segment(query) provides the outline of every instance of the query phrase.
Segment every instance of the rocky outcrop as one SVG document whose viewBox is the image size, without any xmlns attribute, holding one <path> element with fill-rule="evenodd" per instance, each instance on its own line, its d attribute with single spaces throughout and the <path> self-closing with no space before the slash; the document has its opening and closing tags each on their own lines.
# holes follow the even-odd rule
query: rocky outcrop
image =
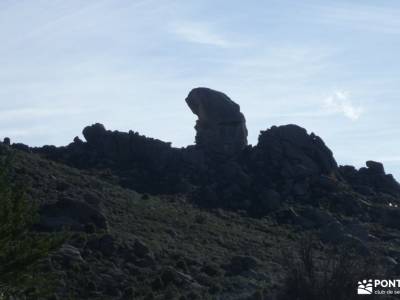
<svg viewBox="0 0 400 300">
<path fill-rule="evenodd" d="M 130 131 L 127 133 L 123 132 L 106 130 L 102 124 L 97 123 L 90 126 L 84 127 L 83 134 L 87 142 L 87 147 L 95 152 L 104 158 L 120 164 L 122 166 L 133 162 L 134 161 L 139 161 L 147 164 L 158 165 L 165 161 L 165 155 L 171 151 L 171 144 L 158 140 L 145 137 L 140 135 L 136 132 Z"/>
<path fill-rule="evenodd" d="M 83 129 L 84 142 L 77 137 L 66 147 L 45 146 L 40 148 L 30 148 L 25 145 L 13 144 L 12 147 L 29 152 L 35 152 L 49 159 L 90 171 L 104 179 L 139 192 L 154 194 L 186 194 L 195 202 L 202 206 L 223 208 L 246 211 L 253 215 L 262 216 L 270 213 L 284 210 L 287 203 L 309 203 L 326 205 L 327 197 L 331 200 L 329 205 L 347 214 L 357 214 L 363 211 L 366 204 L 353 195 L 369 196 L 374 201 L 383 205 L 400 204 L 395 198 L 400 196 L 400 186 L 391 175 L 387 175 L 381 163 L 370 161 L 366 163 L 367 167 L 358 170 L 350 166 L 338 167 L 331 151 L 325 144 L 321 138 L 296 125 L 274 126 L 260 133 L 257 146 L 247 146 L 247 132 L 245 118 L 241 112 L 239 106 L 223 93 L 206 88 L 195 88 L 189 94 L 185 101 L 195 115 L 199 116 L 196 125 L 196 144 L 180 149 L 172 147 L 170 143 L 144 136 L 134 131 L 124 132 L 107 130 L 100 122 Z M 50 219 L 46 219 L 45 226 L 54 227 L 58 226 Z M 76 219 L 64 218 L 70 226 L 74 226 Z"/>
<path fill-rule="evenodd" d="M 270 171 L 277 173 L 273 175 L 289 178 L 303 178 L 307 176 L 325 174 L 329 174 L 333 172 L 337 169 L 337 164 L 330 149 L 324 143 L 321 138 L 312 133 L 308 134 L 306 130 L 296 125 L 287 125 L 278 127 L 274 126 L 267 130 L 260 133 L 258 145 L 256 146 L 255 153 L 258 157 Z"/>
<path fill-rule="evenodd" d="M 231 156 L 240 153 L 247 145 L 247 130 L 244 116 L 240 111 L 239 105 L 234 102 L 225 94 L 208 88 L 196 88 L 191 91 L 186 99 L 186 101 L 192 112 L 198 116 L 195 128 L 196 130 L 196 145 L 207 152 L 221 154 Z"/>
<path fill-rule="evenodd" d="M 104 177 L 113 180 L 117 180 L 122 186 L 134 189 L 140 192 L 163 193 L 177 193 L 176 186 L 180 184 L 180 180 L 178 168 L 180 168 L 182 159 L 181 150 L 171 147 L 171 143 L 164 142 L 160 140 L 146 137 L 134 131 L 124 132 L 107 130 L 102 124 L 97 123 L 84 128 L 83 132 L 86 142 L 75 137 L 73 142 L 65 147 L 46 146 L 39 148 L 33 148 L 33 151 L 42 155 L 49 159 L 64 163 L 82 169 L 90 169 L 94 171 L 100 171 Z M 112 174 L 104 171 L 107 170 L 112 170 Z"/>
<path fill-rule="evenodd" d="M 373 161 L 366 161 L 366 167 L 363 167 L 358 170 L 352 166 L 341 166 L 340 171 L 341 175 L 352 185 L 354 189 L 363 194 L 370 195 L 377 193 L 384 193 L 389 194 L 393 196 L 400 195 L 400 185 L 394 178 L 391 174 L 386 174 L 382 163 Z"/>
<path fill-rule="evenodd" d="M 254 180 L 253 189 L 259 191 L 255 197 L 258 202 L 257 207 L 271 207 L 272 201 L 275 203 L 273 207 L 277 208 L 278 200 L 293 199 L 304 199 L 312 197 L 314 186 L 317 185 L 325 190 L 330 188 L 332 178 L 334 178 L 337 171 L 337 165 L 331 151 L 327 148 L 322 140 L 314 134 L 308 134 L 306 130 L 296 125 L 287 125 L 278 127 L 274 126 L 267 130 L 260 133 L 259 140 L 257 146 L 248 151 L 246 162 Z M 324 188 L 320 182 L 325 184 Z"/>
</svg>

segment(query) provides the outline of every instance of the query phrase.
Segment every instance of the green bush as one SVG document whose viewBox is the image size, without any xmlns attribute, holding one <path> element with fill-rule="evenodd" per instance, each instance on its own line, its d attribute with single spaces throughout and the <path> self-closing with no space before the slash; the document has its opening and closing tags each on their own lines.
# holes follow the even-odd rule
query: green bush
<svg viewBox="0 0 400 300">
<path fill-rule="evenodd" d="M 50 277 L 41 273 L 39 266 L 41 260 L 48 256 L 50 252 L 60 246 L 65 238 L 61 235 L 59 236 L 43 233 L 39 233 L 32 231 L 32 227 L 38 220 L 37 206 L 26 199 L 23 188 L 15 184 L 11 179 L 11 159 L 9 154 L 0 156 L 0 298 L 7 299 L 12 295 L 33 295 L 42 293 L 49 285 L 47 283 Z M 37 298 L 32 296 L 31 299 Z"/>
</svg>

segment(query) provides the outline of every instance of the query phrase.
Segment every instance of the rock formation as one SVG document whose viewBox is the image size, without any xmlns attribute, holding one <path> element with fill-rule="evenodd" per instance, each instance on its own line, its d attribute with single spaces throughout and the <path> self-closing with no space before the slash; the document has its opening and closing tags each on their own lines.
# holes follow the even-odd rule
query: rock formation
<svg viewBox="0 0 400 300">
<path fill-rule="evenodd" d="M 196 143 L 185 148 L 174 148 L 168 143 L 132 132 L 111 131 L 98 123 L 85 127 L 82 140 L 77 137 L 65 147 L 48 146 L 33 148 L 23 144 L 11 144 L 7 137 L 0 145 L 0 161 L 12 156 L 11 186 L 26 183 L 29 200 L 39 205 L 40 220 L 32 229 L 56 235 L 61 231 L 63 245 L 36 267 L 40 276 L 46 271 L 52 271 L 51 280 L 58 278 L 57 294 L 47 299 L 170 299 L 176 295 L 182 299 L 263 299 L 263 292 L 274 299 L 295 299 L 299 294 L 293 291 L 293 279 L 284 279 L 279 270 L 285 270 L 307 280 L 311 272 L 300 273 L 298 257 L 315 258 L 316 265 L 330 270 L 316 269 L 311 274 L 323 274 L 323 282 L 337 282 L 327 279 L 326 274 L 345 274 L 344 279 L 361 278 L 366 270 L 378 270 L 381 278 L 391 278 L 400 272 L 400 186 L 378 161 L 366 161 L 366 167 L 338 166 L 331 151 L 319 137 L 296 125 L 274 126 L 260 133 L 257 145 L 247 147 L 245 119 L 238 106 L 223 93 L 203 88 L 192 90 L 186 100 L 190 108 L 198 117 Z M 282 250 L 296 249 L 294 242 L 298 240 L 300 252 L 280 266 Z M 284 297 L 275 294 L 280 282 L 287 282 L 281 289 L 294 292 Z M 342 272 L 345 265 L 357 265 L 361 273 L 347 272 Z M 314 291 L 303 295 L 301 299 L 320 298 Z M 340 288 L 340 295 L 334 299 L 348 299 Z M 345 287 L 355 280 L 342 280 Z M 337 257 L 334 249 L 341 249 Z M 295 268 L 287 268 L 292 261 Z M 261 292 L 253 295 L 254 288 Z M 355 294 L 352 286 L 349 295 Z M 263 217 L 257 221 L 251 217 Z M 347 261 L 357 257 L 361 260 Z M 330 269 L 333 264 L 339 269 Z"/>
<path fill-rule="evenodd" d="M 329 174 L 337 169 L 337 164 L 330 149 L 325 144 L 321 138 L 312 133 L 309 135 L 305 129 L 295 125 L 285 125 L 283 126 L 274 126 L 267 130 L 260 133 L 259 140 L 255 153 L 264 161 L 266 161 L 265 169 L 277 171 L 279 176 L 291 178 L 303 178 L 308 176 L 324 174 Z"/>
<path fill-rule="evenodd" d="M 186 99 L 186 101 L 192 112 L 198 116 L 195 128 L 197 133 L 196 136 L 196 145 L 208 152 L 231 156 L 237 154 L 247 146 L 247 131 L 245 118 L 241 112 L 239 105 L 234 102 L 225 94 L 208 88 L 196 88 L 191 91 Z"/>
<path fill-rule="evenodd" d="M 313 203 L 318 206 L 324 197 L 335 198 L 329 205 L 335 204 L 338 210 L 351 214 L 358 214 L 362 205 L 356 198 L 350 195 L 351 201 L 340 195 L 350 189 L 381 204 L 395 203 L 400 194 L 400 186 L 392 176 L 385 173 L 383 164 L 369 160 L 365 167 L 358 170 L 350 166 L 338 166 L 331 151 L 325 144 L 321 138 L 296 125 L 274 126 L 260 133 L 257 146 L 247 146 L 247 131 L 244 117 L 239 106 L 223 93 L 206 88 L 195 88 L 189 94 L 186 101 L 192 112 L 198 116 L 196 124 L 196 144 L 180 149 L 172 147 L 170 143 L 147 137 L 133 131 L 125 132 L 107 130 L 102 124 L 97 123 L 83 129 L 84 142 L 78 138 L 66 147 L 45 146 L 40 148 L 31 148 L 22 144 L 12 144 L 13 148 L 29 152 L 38 153 L 47 158 L 81 169 L 89 170 L 112 182 L 117 182 L 122 186 L 144 193 L 157 194 L 186 194 L 195 202 L 202 206 L 244 210 L 251 214 L 260 216 L 279 211 L 288 203 Z M 375 216 L 380 218 L 387 212 Z"/>
<path fill-rule="evenodd" d="M 355 190 L 363 194 L 370 195 L 376 194 L 378 192 L 383 192 L 387 194 L 394 195 L 400 195 L 400 185 L 394 178 L 391 174 L 386 174 L 382 163 L 373 161 L 366 161 L 366 167 L 363 167 L 357 170 L 352 166 L 344 166 L 340 167 L 340 171 L 345 180 L 351 184 Z"/>
</svg>

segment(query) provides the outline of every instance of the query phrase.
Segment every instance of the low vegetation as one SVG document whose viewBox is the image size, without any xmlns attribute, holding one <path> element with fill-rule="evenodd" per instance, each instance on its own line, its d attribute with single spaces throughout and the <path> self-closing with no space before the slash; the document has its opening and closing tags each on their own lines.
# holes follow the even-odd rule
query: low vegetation
<svg viewBox="0 0 400 300">
<path fill-rule="evenodd" d="M 318 240 L 311 235 L 308 235 L 300 241 L 297 253 L 290 252 L 285 254 L 284 264 L 287 268 L 287 275 L 284 282 L 279 300 L 347 300 L 358 299 L 356 288 L 357 282 L 365 278 L 372 278 L 379 273 L 379 266 L 372 256 L 362 257 L 351 247 L 327 248 L 318 243 Z M 375 299 L 373 294 L 368 299 Z"/>
<path fill-rule="evenodd" d="M 62 243 L 63 239 L 62 235 L 56 236 L 49 234 L 43 234 L 32 231 L 32 227 L 38 221 L 37 206 L 33 203 L 26 200 L 23 187 L 16 184 L 11 181 L 10 166 L 10 155 L 2 155 L 0 161 L 0 272 L 0 284 L 1 298 L 6 299 L 19 294 L 29 295 L 30 299 L 33 299 L 48 292 L 50 286 L 51 276 L 41 271 L 41 262 L 48 256 L 51 251 L 55 249 Z"/>
</svg>

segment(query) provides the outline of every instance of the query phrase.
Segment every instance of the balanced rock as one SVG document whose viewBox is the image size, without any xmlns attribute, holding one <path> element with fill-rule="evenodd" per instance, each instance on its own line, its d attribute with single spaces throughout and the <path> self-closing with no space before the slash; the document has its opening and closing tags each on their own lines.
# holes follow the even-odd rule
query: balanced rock
<svg viewBox="0 0 400 300">
<path fill-rule="evenodd" d="M 93 124 L 95 125 L 85 127 L 83 131 L 83 134 L 87 142 L 93 145 L 97 145 L 98 146 L 102 144 L 104 139 L 107 134 L 107 132 L 104 126 L 105 125 L 103 125 L 99 123 Z"/>
<path fill-rule="evenodd" d="M 383 164 L 379 162 L 372 161 L 368 161 L 367 160 L 366 165 L 371 173 L 379 175 L 385 175 L 385 172 Z"/>
<path fill-rule="evenodd" d="M 192 112 L 198 116 L 195 128 L 197 133 L 196 136 L 196 145 L 207 152 L 217 153 L 227 155 L 234 155 L 238 153 L 247 146 L 247 131 L 245 117 L 240 111 L 240 106 L 231 100 L 228 96 L 221 92 L 206 88 L 195 88 L 189 94 L 186 101 Z"/>
</svg>

